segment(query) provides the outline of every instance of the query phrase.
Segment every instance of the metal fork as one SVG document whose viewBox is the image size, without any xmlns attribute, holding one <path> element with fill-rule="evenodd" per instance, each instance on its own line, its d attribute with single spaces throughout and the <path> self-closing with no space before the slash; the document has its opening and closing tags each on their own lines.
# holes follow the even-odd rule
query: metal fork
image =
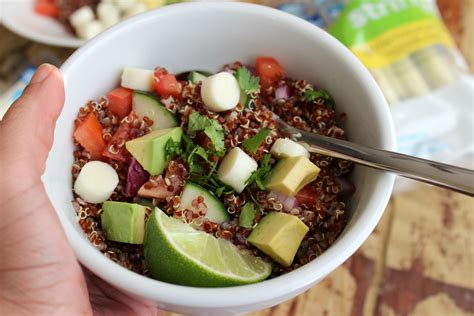
<svg viewBox="0 0 474 316">
<path fill-rule="evenodd" d="M 296 139 L 307 148 L 309 152 L 342 159 L 347 160 L 365 166 L 392 172 L 404 177 L 408 178 L 453 190 L 470 196 L 474 196 L 474 170 L 467 169 L 398 153 L 374 148 L 347 141 L 324 136 L 313 133 L 303 131 L 291 126 L 274 113 L 274 119 L 282 130 L 290 137 Z"/>
</svg>

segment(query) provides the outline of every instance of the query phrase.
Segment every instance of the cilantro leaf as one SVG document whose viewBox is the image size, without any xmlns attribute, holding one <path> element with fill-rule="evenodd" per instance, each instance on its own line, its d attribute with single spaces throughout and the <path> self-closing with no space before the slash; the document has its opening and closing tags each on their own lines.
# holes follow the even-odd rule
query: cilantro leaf
<svg viewBox="0 0 474 316">
<path fill-rule="evenodd" d="M 218 156 L 221 156 L 225 151 L 224 135 L 224 131 L 221 125 L 215 120 L 211 120 L 211 125 L 207 126 L 204 130 L 204 132 L 209 138 L 213 144 L 216 152 Z"/>
<path fill-rule="evenodd" d="M 194 112 L 190 114 L 188 121 L 188 132 L 190 133 L 203 130 L 209 125 L 211 120 L 206 116 L 202 115 L 198 112 Z"/>
<path fill-rule="evenodd" d="M 245 184 L 248 185 L 255 183 L 257 187 L 261 190 L 265 190 L 265 187 L 264 182 L 266 177 L 267 177 L 271 170 L 270 161 L 271 156 L 267 152 L 262 158 L 260 162 L 260 167 L 252 173 L 250 177 L 247 180 Z"/>
<path fill-rule="evenodd" d="M 202 147 L 195 144 L 189 136 L 185 134 L 182 138 L 182 143 L 183 147 L 181 157 L 187 161 L 190 173 L 190 180 L 215 193 L 216 196 L 219 197 L 224 194 L 232 194 L 233 190 L 227 187 L 218 180 L 216 171 L 217 167 L 217 163 L 211 160 L 209 156 L 214 154 L 207 151 Z"/>
<path fill-rule="evenodd" d="M 219 197 L 223 194 L 225 189 L 226 189 L 225 187 L 221 187 L 219 188 L 214 192 L 217 197 Z"/>
<path fill-rule="evenodd" d="M 264 142 L 270 131 L 268 128 L 263 128 L 254 136 L 243 141 L 243 147 L 249 151 L 250 153 L 255 154 L 257 151 L 260 145 Z"/>
<path fill-rule="evenodd" d="M 170 138 L 165 145 L 165 158 L 166 160 L 170 159 L 175 156 L 179 156 L 183 154 L 182 153 L 181 143 Z"/>
<path fill-rule="evenodd" d="M 239 226 L 246 228 L 252 228 L 256 215 L 258 211 L 257 205 L 252 202 L 248 202 L 242 207 L 241 212 L 239 218 Z"/>
<path fill-rule="evenodd" d="M 323 90 L 307 90 L 304 95 L 304 97 L 307 102 L 311 102 L 316 100 L 318 99 L 322 99 L 333 109 L 335 109 L 335 102 L 331 95 L 327 91 Z"/>
<path fill-rule="evenodd" d="M 204 162 L 208 164 L 209 162 L 208 155 L 205 149 L 200 146 L 195 146 L 193 149 L 186 158 L 189 168 L 191 173 L 200 173 L 204 172 L 204 168 L 200 163 L 198 158 L 201 158 Z"/>
<path fill-rule="evenodd" d="M 204 131 L 206 135 L 211 141 L 215 149 L 217 155 L 220 156 L 225 153 L 224 134 L 224 130 L 221 124 L 217 120 L 209 119 L 207 116 L 199 114 L 198 112 L 194 112 L 189 116 L 188 127 L 188 132 Z"/>
<path fill-rule="evenodd" d="M 183 158 L 185 159 L 189 156 L 196 146 L 190 136 L 186 134 L 183 134 L 182 138 L 182 142 L 184 146 L 184 150 L 182 154 Z"/>
<path fill-rule="evenodd" d="M 195 151 L 194 149 L 194 154 L 202 158 L 205 162 L 209 163 L 209 161 L 208 154 L 204 148 L 200 146 L 196 146 Z"/>
<path fill-rule="evenodd" d="M 241 67 L 235 72 L 235 76 L 242 91 L 243 91 L 248 95 L 255 92 L 259 91 L 260 87 L 259 81 L 259 77 L 253 76 L 251 74 L 248 69 L 244 67 Z"/>
</svg>

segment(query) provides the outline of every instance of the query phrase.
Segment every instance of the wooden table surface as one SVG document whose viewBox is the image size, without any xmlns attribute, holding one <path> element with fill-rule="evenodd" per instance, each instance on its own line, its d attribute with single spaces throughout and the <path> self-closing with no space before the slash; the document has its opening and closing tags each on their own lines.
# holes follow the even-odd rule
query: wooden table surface
<svg viewBox="0 0 474 316">
<path fill-rule="evenodd" d="M 383 316 L 408 315 L 438 315 L 443 316 L 474 315 L 474 199 L 441 189 L 419 184 L 405 192 L 394 193 L 385 214 L 374 232 L 358 251 L 346 262 L 313 288 L 294 299 L 272 308 L 251 314 L 255 316 L 276 316 L 291 315 L 314 316 L 379 315 Z M 27 60 L 34 64 L 45 62 L 58 64 L 73 51 L 49 47 L 33 43 L 17 36 L 0 26 L 0 92 L 4 90 Z M 459 1 L 464 9 L 459 42 L 468 60 L 473 61 L 473 39 L 472 16 L 474 12 L 472 0 Z M 164 313 L 169 316 L 174 314 Z"/>
</svg>

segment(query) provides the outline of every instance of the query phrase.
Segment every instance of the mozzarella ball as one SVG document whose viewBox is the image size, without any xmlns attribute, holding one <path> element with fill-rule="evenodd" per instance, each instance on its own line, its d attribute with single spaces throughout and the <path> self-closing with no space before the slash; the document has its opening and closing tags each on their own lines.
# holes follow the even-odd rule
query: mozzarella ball
<svg viewBox="0 0 474 316">
<path fill-rule="evenodd" d="M 90 161 L 83 166 L 74 184 L 74 191 L 85 201 L 89 203 L 95 203 L 93 204 L 101 203 L 109 199 L 119 182 L 119 178 L 114 168 L 104 162 L 98 161 Z"/>
</svg>

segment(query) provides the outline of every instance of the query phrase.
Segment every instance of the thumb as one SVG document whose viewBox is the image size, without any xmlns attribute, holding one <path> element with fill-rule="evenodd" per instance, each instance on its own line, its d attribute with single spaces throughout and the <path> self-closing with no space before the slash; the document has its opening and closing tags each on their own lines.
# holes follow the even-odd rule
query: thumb
<svg viewBox="0 0 474 316">
<path fill-rule="evenodd" d="M 57 68 L 48 64 L 43 64 L 38 69 L 20 98 L 15 102 L 0 123 L 0 144 L 2 144 L 0 151 L 0 156 L 2 163 L 12 169 L 20 165 L 30 171 L 34 171 L 38 177 L 42 174 L 48 153 L 52 145 L 56 120 L 62 109 L 64 102 L 64 87 L 61 74 Z"/>
</svg>

